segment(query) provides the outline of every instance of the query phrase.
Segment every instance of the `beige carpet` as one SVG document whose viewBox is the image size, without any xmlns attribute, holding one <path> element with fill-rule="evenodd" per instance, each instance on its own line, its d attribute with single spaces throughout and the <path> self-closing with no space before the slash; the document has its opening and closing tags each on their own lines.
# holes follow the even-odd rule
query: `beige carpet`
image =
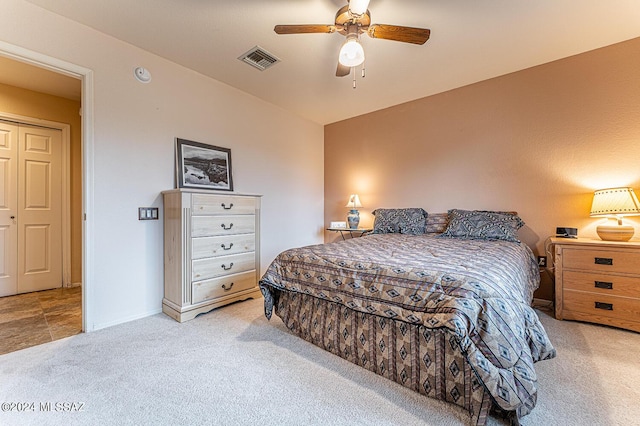
<svg viewBox="0 0 640 426">
<path fill-rule="evenodd" d="M 278 317 L 269 322 L 262 316 L 262 300 L 253 300 L 225 307 L 181 325 L 162 314 L 96 332 L 72 337 L 0 356 L 0 425 L 277 425 L 468 425 L 467 413 L 455 407 L 424 397 L 347 362 L 289 334 Z M 543 311 L 539 314 L 558 352 L 558 358 L 536 364 L 540 388 L 537 408 L 521 422 L 525 425 L 640 425 L 640 334 L 588 324 L 556 321 Z M 503 424 L 500 420 L 490 418 L 489 425 Z"/>
</svg>

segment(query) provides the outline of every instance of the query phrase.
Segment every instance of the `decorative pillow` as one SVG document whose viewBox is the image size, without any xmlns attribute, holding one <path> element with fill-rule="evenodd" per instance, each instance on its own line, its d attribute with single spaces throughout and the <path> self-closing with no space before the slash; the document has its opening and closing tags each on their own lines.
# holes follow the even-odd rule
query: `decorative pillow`
<svg viewBox="0 0 640 426">
<path fill-rule="evenodd" d="M 372 213 L 375 217 L 373 234 L 379 234 L 392 233 L 411 234 L 416 235 L 425 233 L 426 229 L 426 220 L 428 215 L 426 211 L 421 208 L 403 208 L 401 209 L 375 209 Z"/>
<path fill-rule="evenodd" d="M 426 225 L 426 233 L 433 234 L 438 234 L 442 233 L 446 229 L 448 222 L 449 218 L 448 217 L 448 213 L 429 213 L 427 218 Z"/>
<path fill-rule="evenodd" d="M 502 240 L 515 242 L 519 243 L 520 241 L 517 237 L 517 230 L 523 226 L 524 222 L 513 212 L 479 211 L 476 210 L 472 211 L 453 209 L 448 211 L 449 217 L 449 222 L 447 227 L 440 237 L 492 240 Z"/>
</svg>

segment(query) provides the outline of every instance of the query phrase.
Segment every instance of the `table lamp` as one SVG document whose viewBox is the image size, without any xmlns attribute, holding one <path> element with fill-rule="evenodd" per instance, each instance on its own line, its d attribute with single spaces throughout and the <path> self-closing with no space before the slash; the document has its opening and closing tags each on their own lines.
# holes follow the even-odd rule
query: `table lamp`
<svg viewBox="0 0 640 426">
<path fill-rule="evenodd" d="M 349 223 L 349 228 L 353 229 L 357 229 L 359 224 L 359 220 L 360 220 L 358 208 L 362 207 L 358 194 L 351 194 L 347 204 L 345 206 L 351 208 L 347 217 L 348 225 Z"/>
<path fill-rule="evenodd" d="M 622 217 L 627 216 L 640 215 L 640 203 L 632 188 L 626 187 L 619 188 L 614 188 L 598 190 L 594 192 L 593 201 L 590 214 L 591 217 L 607 217 L 612 220 L 617 220 L 617 224 L 598 225 L 596 231 L 601 239 L 607 241 L 628 241 L 634 236 L 634 227 L 629 225 L 622 225 Z"/>
</svg>

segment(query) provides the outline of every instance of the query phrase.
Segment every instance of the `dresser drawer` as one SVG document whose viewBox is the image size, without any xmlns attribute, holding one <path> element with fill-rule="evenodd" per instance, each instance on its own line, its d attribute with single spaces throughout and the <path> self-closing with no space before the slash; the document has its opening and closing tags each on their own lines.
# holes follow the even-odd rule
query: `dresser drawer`
<svg viewBox="0 0 640 426">
<path fill-rule="evenodd" d="M 212 237 L 201 237 L 192 239 L 192 259 L 199 259 L 209 257 L 225 256 L 235 254 L 255 251 L 255 234 L 240 234 L 238 235 L 227 235 Z"/>
<path fill-rule="evenodd" d="M 198 194 L 193 194 L 192 199 L 192 215 L 219 215 L 254 214 L 256 209 L 256 199 L 252 197 L 239 197 L 218 195 Z"/>
<path fill-rule="evenodd" d="M 206 300 L 213 299 L 232 294 L 255 287 L 257 285 L 256 272 L 253 271 L 230 275 L 218 278 L 201 281 L 193 283 L 192 303 L 198 303 Z"/>
<path fill-rule="evenodd" d="M 582 291 L 613 296 L 620 296 L 640 299 L 640 277 L 633 277 L 592 272 L 564 271 L 563 278 L 563 288 L 565 289 Z"/>
<path fill-rule="evenodd" d="M 200 259 L 192 261 L 192 280 L 197 281 L 247 271 L 255 269 L 255 252 L 241 254 L 209 258 Z"/>
<path fill-rule="evenodd" d="M 587 249 L 570 249 L 568 248 L 563 250 L 562 267 L 565 269 L 575 269 L 593 271 L 640 274 L 640 254 L 637 250 L 631 251 L 622 251 Z"/>
<path fill-rule="evenodd" d="M 239 215 L 237 216 L 225 215 L 219 216 L 196 216 L 192 217 L 192 224 L 191 229 L 192 233 L 192 237 L 214 236 L 223 235 L 255 233 L 255 215 Z"/>
<path fill-rule="evenodd" d="M 622 297 L 611 296 L 571 290 L 565 290 L 563 296 L 563 302 L 564 310 L 583 313 L 598 316 L 614 318 L 622 320 L 640 321 L 640 300 Z"/>
</svg>

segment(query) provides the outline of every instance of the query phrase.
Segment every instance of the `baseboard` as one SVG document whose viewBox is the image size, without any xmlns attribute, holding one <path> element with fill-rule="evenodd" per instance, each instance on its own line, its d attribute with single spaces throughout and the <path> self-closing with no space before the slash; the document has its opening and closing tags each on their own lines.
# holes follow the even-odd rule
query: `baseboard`
<svg viewBox="0 0 640 426">
<path fill-rule="evenodd" d="M 88 331 L 95 331 L 106 328 L 122 324 L 151 316 L 162 313 L 162 308 L 156 309 L 139 314 L 123 318 L 113 321 L 102 323 L 94 323 L 92 328 Z"/>
<path fill-rule="evenodd" d="M 67 288 L 82 287 L 82 282 L 78 282 L 74 283 L 70 283 L 66 285 Z"/>
</svg>

